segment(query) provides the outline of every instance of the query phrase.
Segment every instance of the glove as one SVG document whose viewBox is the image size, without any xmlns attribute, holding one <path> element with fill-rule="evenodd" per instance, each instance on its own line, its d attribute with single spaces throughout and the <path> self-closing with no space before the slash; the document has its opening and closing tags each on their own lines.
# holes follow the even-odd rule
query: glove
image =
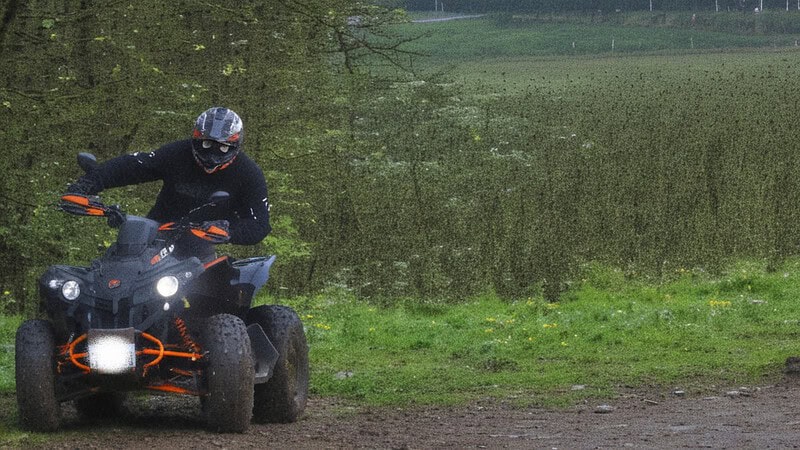
<svg viewBox="0 0 800 450">
<path fill-rule="evenodd" d="M 67 189 L 67 193 L 72 194 L 88 195 L 89 194 L 96 194 L 101 189 L 98 189 L 98 182 L 89 176 L 85 174 L 73 183 L 69 185 Z"/>
<path fill-rule="evenodd" d="M 197 225 L 192 225 L 190 229 L 191 233 L 197 237 L 215 244 L 219 244 L 227 242 L 230 240 L 229 227 L 229 222 L 226 220 L 218 220 L 214 221 L 207 221 Z"/>
</svg>

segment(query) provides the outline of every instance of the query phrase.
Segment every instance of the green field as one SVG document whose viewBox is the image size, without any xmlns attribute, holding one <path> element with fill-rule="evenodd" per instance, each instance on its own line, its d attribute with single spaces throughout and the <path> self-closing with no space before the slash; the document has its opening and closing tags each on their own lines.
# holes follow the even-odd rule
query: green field
<svg viewBox="0 0 800 450">
<path fill-rule="evenodd" d="M 740 265 L 717 279 L 697 271 L 679 270 L 670 283 L 632 283 L 619 271 L 598 266 L 586 266 L 582 278 L 561 303 L 548 303 L 539 298 L 505 301 L 488 294 L 456 305 L 410 300 L 391 307 L 365 303 L 346 296 L 323 296 L 292 301 L 306 323 L 311 350 L 313 395 L 343 397 L 381 405 L 450 404 L 490 397 L 522 404 L 568 405 L 581 398 L 612 397 L 623 387 L 653 387 L 698 393 L 718 387 L 771 383 L 782 377 L 786 357 L 800 354 L 800 263 L 794 261 L 772 274 L 766 274 L 758 264 Z"/>
<path fill-rule="evenodd" d="M 413 23 L 398 27 L 398 31 L 407 36 L 423 36 L 410 44 L 409 49 L 428 55 L 432 64 L 438 65 L 491 58 L 512 58 L 589 55 L 672 54 L 703 53 L 741 49 L 772 49 L 797 47 L 800 34 L 761 35 L 707 31 L 689 28 L 667 28 L 632 26 L 588 25 L 569 23 L 556 23 L 534 22 L 519 26 L 501 26 L 493 15 L 481 18 L 429 23 Z"/>
</svg>

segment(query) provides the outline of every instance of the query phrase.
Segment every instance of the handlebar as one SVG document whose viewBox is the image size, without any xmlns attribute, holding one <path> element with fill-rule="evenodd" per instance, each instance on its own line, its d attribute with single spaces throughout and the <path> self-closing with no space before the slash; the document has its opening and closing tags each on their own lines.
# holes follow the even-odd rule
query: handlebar
<svg viewBox="0 0 800 450">
<path fill-rule="evenodd" d="M 223 243 L 229 241 L 228 225 L 227 221 L 219 221 L 205 222 L 201 224 L 192 223 L 191 219 L 195 213 L 209 207 L 214 207 L 229 200 L 230 194 L 224 191 L 217 191 L 211 194 L 208 202 L 189 211 L 186 216 L 175 222 L 161 225 L 159 231 L 182 232 L 189 232 L 202 239 L 215 243 Z M 127 219 L 126 213 L 117 205 L 108 206 L 103 204 L 98 196 L 78 193 L 67 193 L 60 198 L 58 208 L 66 212 L 77 215 L 107 217 L 108 225 L 114 228 L 120 227 Z M 92 153 L 79 153 L 77 159 L 78 164 L 87 175 L 99 169 L 97 159 Z"/>
<path fill-rule="evenodd" d="M 207 221 L 200 224 L 189 221 L 193 214 L 205 208 L 215 206 L 222 201 L 228 198 L 228 193 L 219 192 L 212 195 L 212 201 L 193 209 L 183 218 L 177 221 L 163 224 L 159 227 L 159 231 L 180 234 L 188 232 L 197 237 L 215 244 L 226 243 L 230 238 L 227 221 Z M 79 194 L 66 194 L 61 197 L 58 206 L 61 210 L 71 214 L 85 216 L 106 217 L 109 226 L 116 228 L 120 227 L 127 219 L 127 214 L 117 205 L 104 205 L 97 196 L 91 196 Z"/>
</svg>

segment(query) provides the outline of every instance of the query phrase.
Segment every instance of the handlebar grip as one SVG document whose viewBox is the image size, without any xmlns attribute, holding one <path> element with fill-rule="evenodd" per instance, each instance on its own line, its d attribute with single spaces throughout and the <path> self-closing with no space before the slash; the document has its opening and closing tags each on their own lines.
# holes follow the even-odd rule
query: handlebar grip
<svg viewBox="0 0 800 450">
<path fill-rule="evenodd" d="M 71 214 L 93 216 L 106 216 L 107 207 L 101 203 L 99 201 L 96 196 L 87 196 L 76 194 L 66 194 L 61 197 L 58 205 L 60 209 Z"/>
</svg>

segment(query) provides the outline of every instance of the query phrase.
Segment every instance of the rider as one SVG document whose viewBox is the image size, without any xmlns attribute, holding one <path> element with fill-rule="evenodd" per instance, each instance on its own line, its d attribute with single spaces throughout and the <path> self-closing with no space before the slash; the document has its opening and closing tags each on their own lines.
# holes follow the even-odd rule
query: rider
<svg viewBox="0 0 800 450">
<path fill-rule="evenodd" d="M 197 117 L 190 139 L 169 143 L 150 153 L 135 153 L 110 159 L 81 177 L 67 189 L 70 194 L 95 195 L 104 189 L 158 180 L 162 180 L 163 184 L 153 207 L 147 217 L 162 223 L 172 222 L 185 216 L 191 210 L 208 202 L 212 192 L 223 191 L 230 193 L 230 199 L 214 208 L 206 209 L 196 221 L 202 222 L 201 228 L 216 226 L 228 232 L 232 244 L 251 245 L 260 242 L 270 231 L 267 186 L 263 173 L 257 164 L 241 151 L 244 133 L 242 120 L 234 111 L 223 107 L 212 107 Z M 205 261 L 214 258 L 213 245 L 189 234 L 176 242 L 175 256 L 196 256 Z"/>
</svg>

